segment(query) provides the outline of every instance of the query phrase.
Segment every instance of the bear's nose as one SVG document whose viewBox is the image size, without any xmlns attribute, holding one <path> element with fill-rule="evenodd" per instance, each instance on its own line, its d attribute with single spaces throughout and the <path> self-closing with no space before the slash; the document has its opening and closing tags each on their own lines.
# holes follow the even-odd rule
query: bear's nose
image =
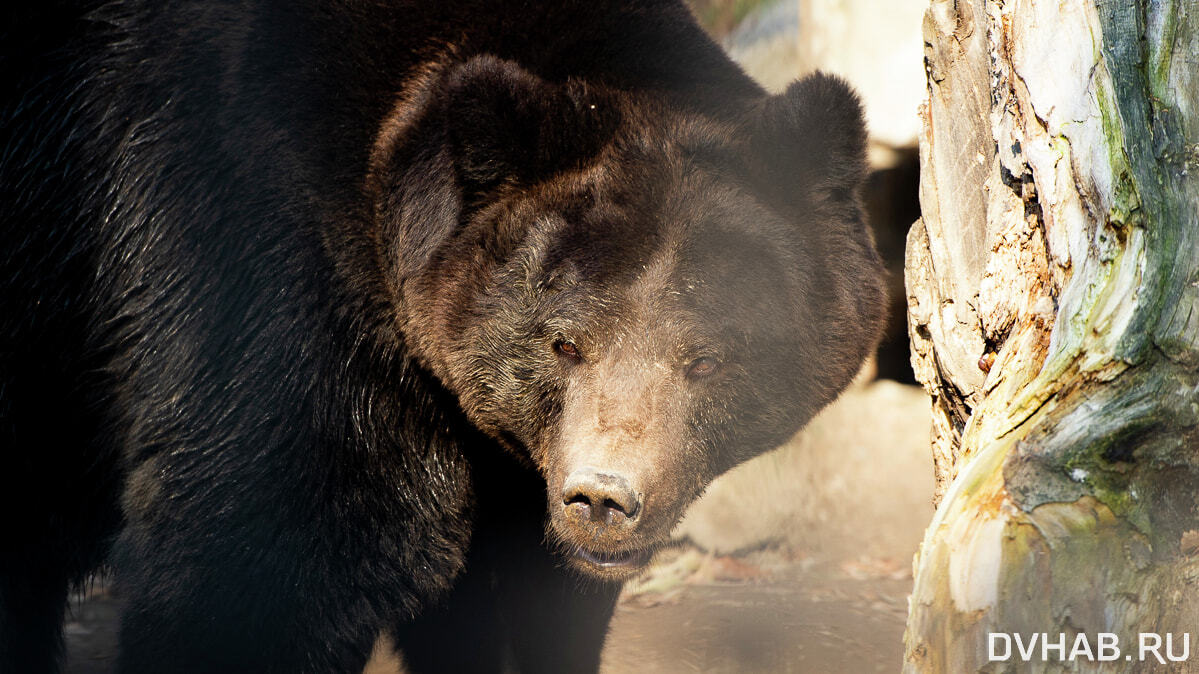
<svg viewBox="0 0 1199 674">
<path fill-rule="evenodd" d="M 565 481 L 563 492 L 563 503 L 569 517 L 582 521 L 589 521 L 599 524 L 622 524 L 636 518 L 640 509 L 640 503 L 637 495 L 623 476 L 602 472 L 589 468 L 574 471 Z"/>
</svg>

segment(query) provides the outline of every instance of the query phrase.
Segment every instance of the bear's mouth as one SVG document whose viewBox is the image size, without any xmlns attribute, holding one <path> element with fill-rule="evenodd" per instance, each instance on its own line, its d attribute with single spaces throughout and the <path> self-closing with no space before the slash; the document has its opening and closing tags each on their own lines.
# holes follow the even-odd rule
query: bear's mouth
<svg viewBox="0 0 1199 674">
<path fill-rule="evenodd" d="M 640 570 L 646 566 L 652 557 L 652 549 L 646 548 L 613 552 L 596 551 L 579 547 L 575 549 L 574 558 L 585 566 L 598 572 L 602 575 L 619 576 L 626 576 Z"/>
</svg>

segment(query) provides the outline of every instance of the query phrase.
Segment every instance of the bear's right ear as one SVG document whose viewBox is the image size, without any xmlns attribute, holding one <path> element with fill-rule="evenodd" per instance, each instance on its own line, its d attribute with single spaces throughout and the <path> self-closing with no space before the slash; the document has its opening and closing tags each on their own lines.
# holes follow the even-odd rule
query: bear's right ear
<svg viewBox="0 0 1199 674">
<path fill-rule="evenodd" d="M 583 165 L 608 143 L 620 121 L 614 95 L 572 80 L 560 83 L 545 80 L 508 61 L 483 55 L 415 77 L 381 128 L 372 150 L 365 188 L 373 203 L 380 238 L 387 242 L 388 260 L 397 279 L 409 277 L 425 267 L 436 248 L 451 236 L 463 219 L 464 212 L 478 206 L 491 191 L 506 185 L 530 185 L 557 172 Z"/>
<path fill-rule="evenodd" d="M 558 172 L 580 165 L 600 150 L 609 139 L 616 125 L 617 112 L 607 97 L 577 82 L 555 83 L 544 80 L 512 62 L 488 56 L 472 58 L 456 68 L 445 78 L 442 91 L 443 113 L 446 118 L 446 139 L 466 201 L 505 182 L 528 184 Z"/>
<path fill-rule="evenodd" d="M 783 93 L 766 100 L 751 131 L 751 148 L 758 164 L 764 172 L 761 182 L 775 198 L 793 207 L 802 207 L 813 202 L 853 201 L 867 174 L 866 152 L 867 136 L 860 99 L 848 84 L 839 77 L 817 72 L 791 84 Z"/>
</svg>

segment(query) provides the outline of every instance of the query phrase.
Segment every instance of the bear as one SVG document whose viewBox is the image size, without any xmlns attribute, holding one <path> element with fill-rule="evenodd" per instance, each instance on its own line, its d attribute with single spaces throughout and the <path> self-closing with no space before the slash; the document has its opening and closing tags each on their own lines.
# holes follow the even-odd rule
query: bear
<svg viewBox="0 0 1199 674">
<path fill-rule="evenodd" d="M 360 672 L 381 634 L 398 650 L 408 671 L 595 671 L 621 582 L 643 569 L 688 505 L 717 474 L 788 439 L 848 384 L 877 342 L 883 318 L 882 269 L 860 209 L 866 137 L 859 100 L 842 79 L 815 73 L 770 96 L 728 59 L 679 0 L 566 0 L 534 6 L 512 0 L 81 1 L 36 3 L 3 10 L 0 124 L 0 402 L 0 672 L 42 672 L 61 668 L 62 624 L 70 589 L 97 572 L 109 573 L 122 599 L 119 672 Z"/>
</svg>

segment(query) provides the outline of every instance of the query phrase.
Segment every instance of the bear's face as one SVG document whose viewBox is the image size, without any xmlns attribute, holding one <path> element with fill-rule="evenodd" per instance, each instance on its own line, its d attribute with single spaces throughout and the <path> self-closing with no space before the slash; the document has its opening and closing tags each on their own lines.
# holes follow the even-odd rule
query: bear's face
<svg viewBox="0 0 1199 674">
<path fill-rule="evenodd" d="M 408 348 L 448 387 L 473 423 L 538 469 L 546 480 L 550 536 L 579 569 L 602 578 L 621 579 L 638 570 L 709 481 L 737 463 L 784 442 L 847 384 L 874 342 L 881 318 L 880 269 L 854 197 L 861 172 L 863 134 L 856 101 L 839 82 L 825 78 L 805 81 L 806 88 L 747 107 L 747 122 L 735 125 L 679 110 L 647 97 L 544 82 L 509 63 L 478 58 L 441 76 L 402 103 L 410 111 L 376 155 L 375 183 L 381 252 Z"/>
</svg>

